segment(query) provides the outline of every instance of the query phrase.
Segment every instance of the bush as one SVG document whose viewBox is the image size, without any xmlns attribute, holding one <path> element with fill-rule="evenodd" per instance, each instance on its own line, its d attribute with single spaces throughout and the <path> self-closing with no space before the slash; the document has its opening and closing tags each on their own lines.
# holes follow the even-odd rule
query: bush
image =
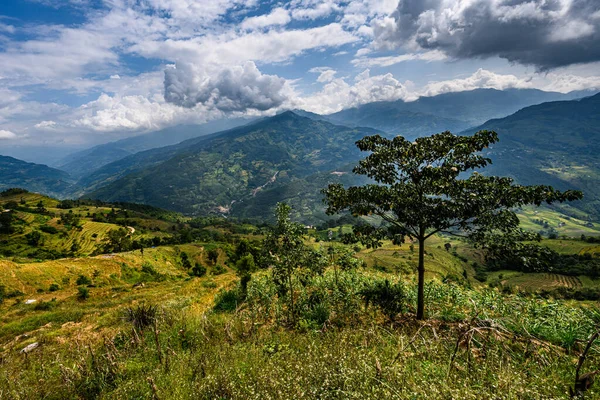
<svg viewBox="0 0 600 400">
<path fill-rule="evenodd" d="M 206 275 L 207 269 L 202 265 L 198 263 L 196 263 L 194 267 L 191 269 L 190 274 L 192 276 L 201 277 L 205 275 Z"/>
<path fill-rule="evenodd" d="M 78 287 L 78 294 L 77 296 L 78 300 L 83 301 L 89 298 L 90 294 L 89 293 L 89 289 L 85 287 Z"/>
<path fill-rule="evenodd" d="M 49 291 L 51 292 L 58 291 L 60 288 L 58 284 L 54 283 L 49 286 Z"/>
<path fill-rule="evenodd" d="M 55 234 L 59 232 L 58 229 L 52 226 L 44 225 L 42 225 L 38 228 L 43 232 L 51 234 Z"/>
<path fill-rule="evenodd" d="M 361 293 L 367 307 L 372 304 L 380 308 L 384 315 L 390 320 L 394 320 L 397 315 L 403 313 L 407 310 L 407 304 L 408 298 L 405 287 L 400 281 L 392 285 L 387 279 L 384 281 L 377 281 L 373 283 L 368 287 L 363 289 Z"/>
<path fill-rule="evenodd" d="M 212 274 L 215 275 L 219 275 L 225 273 L 226 271 L 225 267 L 221 266 L 223 265 L 217 264 L 213 269 Z"/>
<path fill-rule="evenodd" d="M 124 319 L 129 322 L 138 330 L 142 330 L 146 327 L 151 326 L 156 320 L 158 313 L 158 306 L 141 304 L 134 307 L 128 307 L 125 311 L 125 315 Z"/>
<path fill-rule="evenodd" d="M 236 287 L 235 289 L 223 290 L 219 291 L 215 297 L 215 304 L 213 310 L 217 312 L 230 312 L 235 311 L 240 301 L 238 291 Z"/>
<path fill-rule="evenodd" d="M 55 303 L 55 301 L 43 302 L 45 301 L 40 301 L 34 306 L 34 310 L 37 311 L 46 311 L 50 310 L 54 307 Z"/>
<path fill-rule="evenodd" d="M 90 279 L 87 276 L 83 275 L 79 275 L 79 276 L 76 281 L 76 284 L 79 285 L 88 285 L 92 283 Z"/>
</svg>

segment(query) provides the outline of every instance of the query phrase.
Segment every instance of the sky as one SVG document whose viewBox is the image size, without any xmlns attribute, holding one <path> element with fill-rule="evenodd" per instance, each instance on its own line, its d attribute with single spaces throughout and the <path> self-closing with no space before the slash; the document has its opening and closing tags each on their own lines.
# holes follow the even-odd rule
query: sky
<svg viewBox="0 0 600 400">
<path fill-rule="evenodd" d="M 225 0 L 1 0 L 0 5 L 0 148 L 13 146 L 84 147 L 181 124 L 199 123 L 230 117 L 271 115 L 286 109 L 300 109 L 325 114 L 375 101 L 414 100 L 421 96 L 483 88 L 531 88 L 563 92 L 600 88 L 600 1 L 596 0 L 293 0 L 289 1 Z"/>
</svg>

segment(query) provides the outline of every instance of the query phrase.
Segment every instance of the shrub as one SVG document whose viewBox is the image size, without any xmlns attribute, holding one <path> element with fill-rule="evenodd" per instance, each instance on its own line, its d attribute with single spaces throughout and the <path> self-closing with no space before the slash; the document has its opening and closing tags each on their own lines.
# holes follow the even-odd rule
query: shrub
<svg viewBox="0 0 600 400">
<path fill-rule="evenodd" d="M 219 264 L 217 264 L 213 269 L 212 274 L 215 275 L 219 275 L 225 273 L 226 271 L 225 267 Z"/>
<path fill-rule="evenodd" d="M 78 294 L 77 296 L 78 300 L 83 301 L 89 298 L 90 294 L 89 293 L 89 289 L 85 287 L 78 287 Z"/>
<path fill-rule="evenodd" d="M 59 232 L 58 229 L 52 226 L 44 225 L 42 225 L 38 228 L 43 232 L 51 234 L 55 234 Z"/>
<path fill-rule="evenodd" d="M 49 291 L 51 292 L 58 291 L 60 289 L 58 284 L 54 283 L 49 286 Z"/>
<path fill-rule="evenodd" d="M 219 291 L 215 297 L 215 304 L 213 310 L 217 312 L 230 312 L 235 311 L 239 303 L 239 294 L 237 288 L 232 289 Z"/>
<path fill-rule="evenodd" d="M 158 307 L 154 305 L 140 304 L 134 307 L 128 307 L 125 311 L 125 315 L 124 319 L 129 322 L 138 330 L 142 330 L 146 327 L 151 326 L 156 320 L 158 313 Z"/>
<path fill-rule="evenodd" d="M 87 285 L 91 284 L 91 281 L 87 276 L 83 275 L 79 275 L 76 281 L 76 284 L 79 285 Z"/>
<path fill-rule="evenodd" d="M 206 275 L 207 269 L 202 265 L 198 263 L 196 263 L 194 267 L 191 269 L 190 274 L 192 276 L 201 277 L 205 275 Z"/>
<path fill-rule="evenodd" d="M 397 315 L 406 311 L 408 299 L 404 285 L 400 282 L 391 285 L 388 279 L 384 281 L 377 281 L 373 283 L 368 287 L 362 290 L 362 295 L 367 307 L 372 304 L 380 308 L 384 315 L 390 320 L 394 320 Z"/>
<path fill-rule="evenodd" d="M 34 310 L 37 311 L 46 311 L 50 310 L 54 307 L 55 303 L 55 301 L 43 302 L 45 301 L 40 301 L 34 306 Z"/>
</svg>

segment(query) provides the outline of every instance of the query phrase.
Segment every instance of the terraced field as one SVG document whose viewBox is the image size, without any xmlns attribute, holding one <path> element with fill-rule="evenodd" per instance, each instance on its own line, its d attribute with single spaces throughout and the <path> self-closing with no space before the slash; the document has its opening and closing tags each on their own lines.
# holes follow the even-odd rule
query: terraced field
<svg viewBox="0 0 600 400">
<path fill-rule="evenodd" d="M 572 288 L 576 289 L 584 287 L 584 284 L 579 277 L 563 275 L 554 273 L 523 273 L 512 271 L 500 271 L 490 274 L 489 281 L 498 279 L 502 285 L 528 291 L 535 291 L 544 289 L 549 290 L 561 287 Z"/>
</svg>

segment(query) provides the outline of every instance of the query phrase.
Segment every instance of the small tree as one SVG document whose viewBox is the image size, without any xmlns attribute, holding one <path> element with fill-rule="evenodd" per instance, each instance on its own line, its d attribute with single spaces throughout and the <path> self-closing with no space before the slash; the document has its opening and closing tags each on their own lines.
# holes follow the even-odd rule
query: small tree
<svg viewBox="0 0 600 400">
<path fill-rule="evenodd" d="M 357 142 L 358 149 L 372 152 L 353 169 L 354 173 L 368 176 L 378 183 L 345 189 L 341 184 L 332 184 L 324 191 L 328 214 L 349 210 L 355 216 L 377 215 L 388 224 L 378 228 L 368 225 L 355 227 L 353 236 L 346 239 L 359 240 L 368 247 L 382 246 L 381 240 L 387 237 L 402 243 L 407 236 L 419 243 L 417 319 L 424 319 L 424 246 L 427 239 L 440 232 L 462 235 L 481 243 L 496 235 L 513 238 L 509 242 L 516 243 L 513 239 L 527 237 L 519 227 L 519 220 L 512 208 L 525 205 L 558 202 L 580 199 L 583 195 L 577 191 L 559 192 L 549 186 L 523 186 L 514 184 L 512 179 L 506 177 L 484 176 L 476 172 L 467 172 L 487 166 L 492 161 L 479 153 L 499 139 L 494 131 L 480 131 L 472 136 L 457 136 L 447 132 L 417 139 L 411 142 L 400 136 L 390 140 L 377 135 L 365 137 Z"/>
<path fill-rule="evenodd" d="M 247 254 L 238 260 L 235 265 L 237 273 L 240 278 L 240 283 L 241 293 L 242 297 L 246 298 L 248 284 L 251 279 L 251 275 L 256 269 L 254 258 L 251 254 Z"/>
<path fill-rule="evenodd" d="M 219 255 L 219 252 L 217 248 L 213 248 L 209 250 L 208 249 L 207 255 L 209 260 L 212 264 L 213 266 L 217 263 Z"/>
<path fill-rule="evenodd" d="M 124 228 L 119 228 L 108 231 L 104 246 L 106 252 L 119 252 L 131 250 L 132 246 L 132 241 L 128 230 Z"/>
<path fill-rule="evenodd" d="M 279 296 L 288 296 L 288 313 L 290 322 L 295 324 L 295 317 L 293 279 L 295 271 L 302 266 L 305 257 L 306 247 L 303 240 L 304 228 L 301 224 L 297 223 L 291 221 L 289 215 L 291 207 L 284 203 L 278 203 L 276 207 L 276 214 L 277 222 L 274 228 L 267 234 L 263 244 L 263 248 L 266 254 L 266 259 L 268 263 L 273 269 L 273 279 L 278 288 Z"/>
</svg>

